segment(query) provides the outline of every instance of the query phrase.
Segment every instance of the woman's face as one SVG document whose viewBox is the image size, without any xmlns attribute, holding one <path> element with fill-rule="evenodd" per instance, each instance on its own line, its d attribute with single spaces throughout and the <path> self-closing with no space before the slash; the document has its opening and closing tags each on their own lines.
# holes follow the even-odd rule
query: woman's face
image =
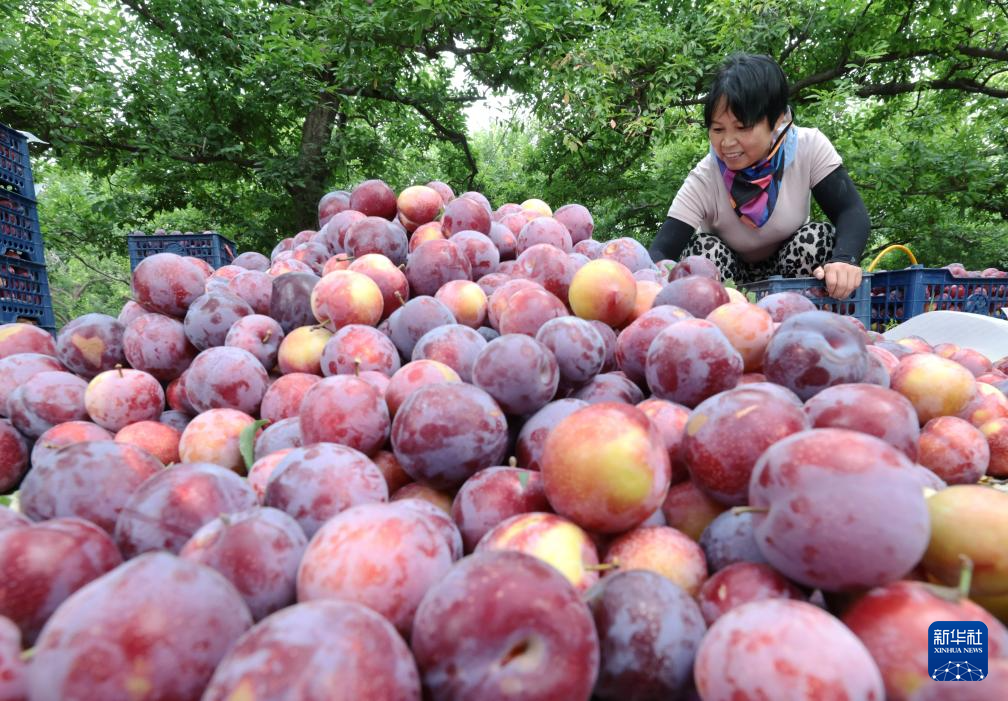
<svg viewBox="0 0 1008 701">
<path fill-rule="evenodd" d="M 710 142 L 716 154 L 727 166 L 730 170 L 739 171 L 763 160 L 768 156 L 772 146 L 773 130 L 766 118 L 749 127 L 745 127 L 736 118 L 727 105 L 726 101 L 722 100 L 715 109 L 708 133 Z"/>
</svg>

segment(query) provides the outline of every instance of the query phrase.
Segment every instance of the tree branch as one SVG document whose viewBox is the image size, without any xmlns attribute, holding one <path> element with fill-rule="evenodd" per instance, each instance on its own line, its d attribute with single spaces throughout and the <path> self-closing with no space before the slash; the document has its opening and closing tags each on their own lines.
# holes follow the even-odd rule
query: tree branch
<svg viewBox="0 0 1008 701">
<path fill-rule="evenodd" d="M 151 12 L 147 6 L 137 0 L 120 0 L 124 5 L 134 11 L 138 17 L 145 20 L 150 24 L 173 38 L 181 44 L 182 38 L 179 32 L 173 27 Z"/>
<path fill-rule="evenodd" d="M 94 266 L 87 260 L 70 248 L 59 250 L 59 253 L 68 255 L 75 259 L 85 267 L 95 273 L 109 281 L 117 285 L 123 285 L 128 288 L 130 285 L 130 281 L 110 274 Z M 69 232 L 59 232 L 66 235 Z"/>
<path fill-rule="evenodd" d="M 211 60 L 211 55 L 201 47 L 193 45 L 182 31 L 152 12 L 146 5 L 138 0 L 120 0 L 123 4 L 134 12 L 140 18 L 171 38 L 179 47 L 183 48 L 202 60 Z"/>
<path fill-rule="evenodd" d="M 942 55 L 937 50 L 924 48 L 906 52 L 891 52 L 875 57 L 849 60 L 846 48 L 835 66 L 794 82 L 790 88 L 793 95 L 810 86 L 831 81 L 849 73 L 854 69 L 869 65 L 877 65 L 915 58 Z M 946 78 L 939 80 L 907 82 L 895 82 L 875 87 L 867 86 L 857 92 L 860 96 L 902 94 L 923 87 L 929 87 L 933 89 L 954 89 L 1001 98 L 1008 97 L 1008 91 L 992 88 L 975 80 Z M 977 47 L 962 44 L 955 48 L 961 55 L 1000 61 L 1008 61 L 1008 49 Z"/>
<path fill-rule="evenodd" d="M 1000 215 L 1004 219 L 1008 220 L 1008 203 L 999 204 L 991 202 L 978 202 L 971 205 L 974 208 L 983 211 Z"/>
<path fill-rule="evenodd" d="M 257 164 L 255 160 L 227 155 L 213 155 L 209 154 L 197 155 L 176 153 L 165 155 L 170 159 L 193 164 L 205 165 L 217 163 L 228 163 L 246 169 L 254 169 Z M 109 141 L 78 140 L 71 142 L 77 145 L 97 149 L 104 149 L 124 151 L 137 154 L 148 154 L 151 150 L 142 147 L 125 144 L 120 144 Z"/>
<path fill-rule="evenodd" d="M 909 0 L 906 11 L 902 17 L 900 23 L 893 34 L 897 36 L 901 35 L 908 25 L 915 5 L 915 0 Z"/>
<path fill-rule="evenodd" d="M 468 182 L 470 188 L 478 172 L 478 168 L 468 143 L 465 133 L 448 127 L 421 101 L 399 94 L 393 90 L 382 91 L 374 88 L 351 87 L 333 87 L 329 91 L 352 97 L 356 96 L 401 104 L 412 108 L 427 120 L 439 137 L 456 145 L 462 149 L 468 163 L 470 174 Z"/>
<path fill-rule="evenodd" d="M 464 61 L 465 68 L 483 84 L 491 88 L 496 89 L 509 86 L 508 80 L 518 67 L 528 66 L 533 56 L 537 51 L 537 47 L 530 47 L 522 56 L 502 67 L 494 73 L 473 71 L 473 67 L 469 61 Z"/>
<path fill-rule="evenodd" d="M 1008 61 L 1008 49 L 1002 48 L 996 48 L 976 47 L 965 45 L 959 45 L 955 49 L 964 55 L 981 58 L 987 58 L 999 61 Z"/>
<path fill-rule="evenodd" d="M 403 48 L 411 48 L 431 58 L 435 58 L 439 53 L 450 53 L 456 56 L 468 56 L 476 54 L 487 54 L 491 52 L 495 45 L 497 36 L 494 33 L 486 46 L 478 46 L 469 48 L 457 46 L 454 42 L 437 44 L 425 44 L 418 46 Z"/>
<path fill-rule="evenodd" d="M 793 95 L 810 86 L 830 81 L 840 77 L 850 72 L 854 69 L 867 65 L 889 63 L 905 59 L 936 55 L 936 52 L 930 49 L 922 49 L 906 52 L 890 52 L 877 57 L 856 59 L 850 60 L 848 51 L 846 48 L 835 66 L 794 82 L 790 91 Z"/>
<path fill-rule="evenodd" d="M 809 38 L 810 30 L 815 13 L 810 13 L 808 20 L 802 30 L 796 34 L 789 40 L 788 44 L 783 50 L 778 58 L 778 64 L 784 64 L 791 54 Z"/>
<path fill-rule="evenodd" d="M 957 90 L 970 93 L 981 94 L 1001 99 L 1008 99 L 1008 90 L 990 87 L 969 79 L 939 79 L 910 82 L 899 82 L 871 85 L 864 85 L 855 92 L 861 97 L 878 96 L 891 96 L 915 91 L 921 88 L 937 90 Z"/>
</svg>

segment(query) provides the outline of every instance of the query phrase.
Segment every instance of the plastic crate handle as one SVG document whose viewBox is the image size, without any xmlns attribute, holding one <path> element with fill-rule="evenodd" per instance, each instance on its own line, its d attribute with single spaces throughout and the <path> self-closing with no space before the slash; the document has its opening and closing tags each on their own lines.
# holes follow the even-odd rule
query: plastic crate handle
<svg viewBox="0 0 1008 701">
<path fill-rule="evenodd" d="M 903 245 L 897 244 L 889 245 L 877 255 L 867 267 L 867 272 L 872 272 L 876 267 L 882 258 L 888 253 L 894 250 L 899 250 L 905 253 L 910 260 L 912 265 L 918 264 L 918 261 L 910 249 Z"/>
</svg>

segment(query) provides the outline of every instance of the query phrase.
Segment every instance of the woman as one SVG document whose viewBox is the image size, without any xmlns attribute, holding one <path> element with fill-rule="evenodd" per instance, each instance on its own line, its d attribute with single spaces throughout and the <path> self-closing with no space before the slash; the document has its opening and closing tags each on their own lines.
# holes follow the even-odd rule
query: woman
<svg viewBox="0 0 1008 701">
<path fill-rule="evenodd" d="M 835 298 L 845 299 L 861 284 L 862 272 L 859 263 L 871 228 L 866 209 L 835 148 L 820 130 L 795 126 L 788 102 L 788 82 L 781 68 L 770 57 L 735 53 L 725 61 L 712 84 L 704 104 L 704 120 L 711 150 L 690 173 L 674 198 L 665 220 L 649 249 L 653 261 L 696 255 L 705 256 L 716 264 L 724 277 L 741 284 L 775 275 L 789 277 L 812 276 L 824 281 L 828 293 Z M 809 222 L 810 196 L 814 197 L 832 224 Z"/>
</svg>

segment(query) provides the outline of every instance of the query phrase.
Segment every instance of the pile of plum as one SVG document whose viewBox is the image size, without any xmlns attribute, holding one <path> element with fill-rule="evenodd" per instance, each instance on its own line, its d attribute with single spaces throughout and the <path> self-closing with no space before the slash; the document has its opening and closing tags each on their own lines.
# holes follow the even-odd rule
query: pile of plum
<svg viewBox="0 0 1008 701">
<path fill-rule="evenodd" d="M 950 343 L 933 347 L 918 338 L 890 342 L 849 316 L 818 310 L 806 296 L 780 292 L 750 304 L 702 257 L 653 264 L 643 246 L 629 237 L 599 242 L 589 210 L 576 203 L 553 210 L 538 198 L 493 208 L 484 196 L 435 182 L 395 191 L 378 179 L 319 202 L 319 228 L 280 241 L 270 255 L 247 251 L 216 271 L 199 259 L 162 252 L 143 259 L 132 275 L 133 298 L 116 315 L 86 313 L 52 336 L 26 323 L 0 326 L 0 494 L 7 494 L 0 512 L 0 699 L 54 700 L 577 700 L 1004 699 L 1008 688 L 1008 497 L 998 481 L 1008 475 L 1008 363 Z M 928 669 L 928 625 L 958 619 L 987 625 L 988 679 L 969 685 L 939 684 Z"/>
</svg>

